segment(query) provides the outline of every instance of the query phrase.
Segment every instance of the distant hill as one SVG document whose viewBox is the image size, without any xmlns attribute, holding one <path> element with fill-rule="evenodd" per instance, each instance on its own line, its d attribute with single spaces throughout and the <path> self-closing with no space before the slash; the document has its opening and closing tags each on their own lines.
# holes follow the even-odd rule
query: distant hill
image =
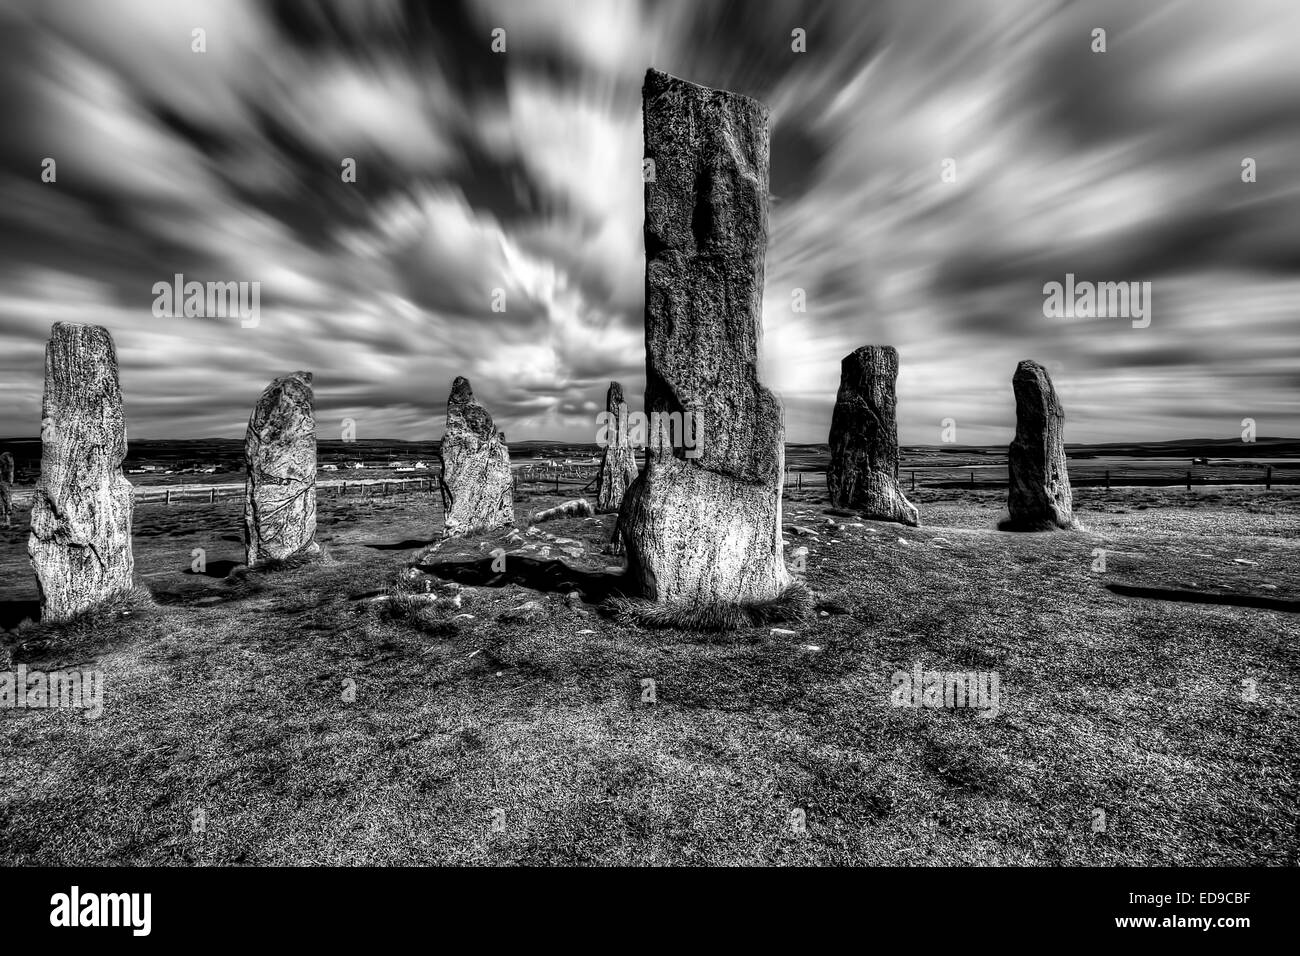
<svg viewBox="0 0 1300 956">
<path fill-rule="evenodd" d="M 1300 458 L 1300 439 L 1261 437 L 1251 444 L 1235 439 L 1176 439 L 1158 442 L 1070 443 L 1065 447 L 1071 460 L 1100 456 L 1162 459 L 1225 458 Z M 127 469 L 147 464 L 175 470 L 215 467 L 217 474 L 243 471 L 244 440 L 219 438 L 215 439 L 130 439 Z M 318 462 L 337 465 L 358 461 L 378 468 L 394 461 L 411 462 L 423 461 L 432 466 L 440 461 L 438 440 L 408 441 L 389 439 L 361 439 L 351 442 L 318 440 Z M 517 461 L 536 458 L 588 458 L 601 452 L 595 443 L 531 440 L 510 442 L 511 457 Z M 918 461 L 939 459 L 945 456 L 1005 456 L 1006 445 L 928 444 L 900 446 L 903 458 Z M 9 451 L 15 459 L 19 483 L 31 483 L 38 473 L 41 450 L 39 438 L 12 438 L 0 440 L 0 452 Z M 830 450 L 826 443 L 791 443 L 786 444 L 786 460 L 793 467 L 821 467 Z"/>
</svg>

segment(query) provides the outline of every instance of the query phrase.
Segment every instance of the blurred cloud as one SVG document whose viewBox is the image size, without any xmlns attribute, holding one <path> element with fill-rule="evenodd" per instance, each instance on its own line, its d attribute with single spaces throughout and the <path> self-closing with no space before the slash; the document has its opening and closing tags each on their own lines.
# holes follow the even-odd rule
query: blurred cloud
<svg viewBox="0 0 1300 956">
<path fill-rule="evenodd" d="M 270 378 L 298 368 L 314 371 L 322 436 L 350 416 L 362 437 L 437 438 L 451 379 L 464 373 L 510 437 L 592 440 L 608 379 L 619 378 L 635 403 L 644 386 L 640 81 L 647 66 L 758 97 L 772 108 L 772 200 L 764 311 L 763 376 L 783 397 L 790 440 L 825 441 L 842 355 L 866 343 L 900 348 L 899 415 L 903 443 L 937 443 L 942 418 L 956 418 L 960 442 L 1007 442 L 1015 422 L 1009 378 L 1022 357 L 1046 362 L 1066 403 L 1068 440 L 1093 441 L 1237 435 L 1241 417 L 1255 417 L 1261 435 L 1300 435 L 1300 339 L 1295 333 L 1300 285 L 1300 58 L 1300 6 L 1289 0 L 1042 3 L 1032 0 L 741 3 L 716 0 L 484 0 L 423 5 L 396 1 L 12 0 L 0 10 L 0 83 L 8 102 L 0 149 L 0 436 L 38 432 L 43 342 L 54 320 L 104 323 L 116 336 L 132 435 L 142 437 L 240 436 L 254 400 Z M 228 320 L 153 317 L 151 286 L 178 273 L 194 280 L 261 281 L 263 320 L 255 330 Z M 1069 273 L 1096 281 L 1151 281 L 1153 321 L 1044 318 L 1042 286 Z M 1258 182 L 1240 181 L 1245 156 L 1257 161 Z M 57 183 L 40 181 L 44 158 L 57 160 Z M 506 30 L 507 52 L 491 52 L 492 29 Z M 807 53 L 791 51 L 793 29 L 807 31 Z M 341 181 L 343 159 L 357 161 L 356 183 Z M 207 53 L 191 50 L 193 29 L 206 30 Z M 1096 27 L 1107 30 L 1107 52 L 1090 49 Z M 956 181 L 940 178 L 944 160 L 955 160 Z"/>
</svg>

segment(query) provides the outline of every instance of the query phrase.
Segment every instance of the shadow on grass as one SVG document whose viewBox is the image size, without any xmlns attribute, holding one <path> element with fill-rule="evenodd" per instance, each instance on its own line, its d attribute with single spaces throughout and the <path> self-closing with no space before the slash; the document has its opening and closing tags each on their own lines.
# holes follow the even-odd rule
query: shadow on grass
<svg viewBox="0 0 1300 956">
<path fill-rule="evenodd" d="M 0 601 L 0 630 L 12 630 L 25 620 L 38 621 L 40 617 L 40 600 L 11 600 L 9 601 Z"/>
<path fill-rule="evenodd" d="M 365 547 L 373 550 L 386 551 L 413 550 L 426 547 L 434 543 L 438 539 L 426 540 L 410 539 L 395 543 L 365 544 Z"/>
<path fill-rule="evenodd" d="M 203 576 L 218 579 L 225 579 L 231 571 L 242 563 L 234 560 L 216 560 L 207 563 L 203 571 L 195 571 L 191 568 L 184 569 L 181 573 L 188 576 Z"/>
<path fill-rule="evenodd" d="M 1225 605 L 1266 609 L 1300 614 L 1300 600 L 1285 599 L 1254 595 L 1194 591 L 1179 589 L 1156 588 L 1111 583 L 1107 585 L 1107 589 L 1119 595 L 1189 603 Z"/>
<path fill-rule="evenodd" d="M 489 587 L 502 587 L 512 584 L 540 592 L 568 593 L 577 590 L 587 604 L 599 604 L 611 597 L 624 596 L 624 575 L 605 572 L 592 572 L 575 569 L 558 560 L 541 560 L 524 557 L 509 556 L 505 562 L 505 571 L 493 570 L 494 559 L 490 557 L 475 561 L 446 561 L 413 565 L 420 571 L 465 585 Z"/>
</svg>

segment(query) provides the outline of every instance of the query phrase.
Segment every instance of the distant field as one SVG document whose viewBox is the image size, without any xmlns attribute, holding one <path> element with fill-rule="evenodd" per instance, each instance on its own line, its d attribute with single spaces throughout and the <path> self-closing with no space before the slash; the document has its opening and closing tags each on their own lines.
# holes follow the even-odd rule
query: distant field
<svg viewBox="0 0 1300 956">
<path fill-rule="evenodd" d="M 1076 487 L 1251 485 L 1300 485 L 1300 440 L 1264 438 L 1248 445 L 1235 440 L 1067 446 L 1072 484 Z M 206 440 L 186 442 L 132 441 L 128 471 L 147 464 L 159 468 L 158 472 L 127 474 L 145 501 L 162 498 L 170 487 L 176 502 L 243 495 L 243 442 L 233 440 Z M 440 467 L 438 442 L 320 441 L 317 456 L 322 469 L 317 475 L 325 495 L 336 493 L 344 481 L 358 494 L 384 493 L 383 483 L 435 481 Z M 900 476 L 905 488 L 996 489 L 1006 487 L 1006 446 L 907 446 L 901 449 Z M 518 442 L 511 445 L 512 464 L 521 482 L 548 486 L 576 495 L 593 481 L 601 449 L 593 444 L 550 442 Z M 824 488 L 830 452 L 825 444 L 788 444 L 786 448 L 787 483 L 797 489 Z M 17 500 L 26 505 L 39 472 L 39 440 L 0 441 L 0 452 L 10 450 L 18 465 Z M 184 470 L 202 466 L 218 469 L 212 474 Z M 574 463 L 562 470 L 548 466 L 566 461 Z M 399 471 L 389 466 L 398 462 L 411 470 Z"/>
<path fill-rule="evenodd" d="M 604 616 L 599 601 L 620 588 L 620 560 L 604 552 L 612 517 L 547 522 L 515 545 L 499 535 L 450 543 L 408 577 L 401 573 L 442 522 L 436 493 L 320 500 L 320 529 L 334 563 L 276 574 L 227 576 L 241 559 L 239 504 L 137 507 L 136 568 L 158 606 L 82 628 L 27 627 L 3 636 L 16 660 L 43 667 L 97 662 L 106 672 L 105 714 L 93 722 L 71 712 L 15 711 L 0 714 L 0 864 L 655 863 L 1296 865 L 1300 823 L 1295 757 L 1300 745 L 1300 489 L 1140 489 L 1078 492 L 1082 534 L 1016 535 L 994 531 L 1003 493 L 920 488 L 921 529 L 827 517 L 822 491 L 790 492 L 785 508 L 790 547 L 808 547 L 806 581 L 819 593 L 820 615 L 783 633 L 757 627 L 723 635 L 639 630 Z M 999 714 L 890 707 L 891 674 L 916 668 L 999 674 Z M 21 526 L 0 531 L 0 625 L 12 628 L 35 609 Z M 491 549 L 507 549 L 507 573 L 492 572 Z M 522 513 L 561 500 L 550 495 L 517 504 Z M 193 549 L 206 550 L 206 572 L 190 572 Z M 192 832 L 193 811 L 205 812 L 206 832 Z"/>
</svg>

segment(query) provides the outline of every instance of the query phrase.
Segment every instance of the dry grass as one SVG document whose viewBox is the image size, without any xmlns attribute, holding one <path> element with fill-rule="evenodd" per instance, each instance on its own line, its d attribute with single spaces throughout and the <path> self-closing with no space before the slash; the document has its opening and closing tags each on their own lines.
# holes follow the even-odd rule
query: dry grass
<svg viewBox="0 0 1300 956">
<path fill-rule="evenodd" d="M 650 628 L 708 632 L 732 631 L 743 628 L 769 624 L 804 622 L 813 615 L 814 599 L 810 590 L 802 583 L 794 583 L 773 600 L 761 602 L 737 603 L 712 602 L 708 603 L 660 602 L 624 596 L 610 598 L 605 605 L 622 623 Z"/>
<path fill-rule="evenodd" d="M 209 563 L 238 556 L 236 512 L 210 508 L 197 528 L 168 512 L 168 534 L 138 538 L 137 560 L 155 593 L 155 605 L 86 629 L 23 627 L 14 660 L 46 668 L 92 660 L 105 671 L 105 713 L 96 721 L 70 711 L 0 713 L 0 862 L 7 864 L 844 864 L 1295 865 L 1300 825 L 1294 755 L 1300 747 L 1300 618 L 1282 611 L 1121 597 L 1107 583 L 1178 586 L 1210 593 L 1300 595 L 1300 494 L 1197 498 L 1151 489 L 1129 495 L 1077 496 L 1088 533 L 1013 536 L 992 530 L 1002 500 L 971 495 L 923 500 L 923 528 L 868 523 L 791 541 L 810 547 L 806 583 L 820 595 L 815 616 L 782 632 L 749 623 L 727 633 L 633 627 L 607 615 L 588 588 L 612 559 L 601 552 L 614 517 L 562 519 L 527 541 L 538 561 L 573 566 L 576 582 L 537 591 L 506 574 L 466 584 L 402 568 L 434 531 L 425 499 L 325 503 L 322 516 L 336 562 L 232 579 L 186 574 L 191 546 L 210 544 Z M 1002 712 L 991 720 L 967 710 L 911 710 L 889 706 L 891 674 L 918 664 L 926 669 L 998 671 Z M 438 560 L 483 559 L 502 537 L 447 544 Z M 816 526 L 821 502 L 788 501 L 788 521 Z M 532 600 L 541 608 L 531 619 L 500 621 L 501 614 Z M 583 542 L 580 557 L 565 556 L 562 538 Z M 146 533 L 160 510 L 144 507 L 138 518 Z M 1093 571 L 1096 550 L 1107 551 L 1106 571 Z M 806 833 L 791 825 L 793 810 L 806 814 Z M 1105 811 L 1106 830 L 1093 832 L 1096 810 Z"/>
</svg>

